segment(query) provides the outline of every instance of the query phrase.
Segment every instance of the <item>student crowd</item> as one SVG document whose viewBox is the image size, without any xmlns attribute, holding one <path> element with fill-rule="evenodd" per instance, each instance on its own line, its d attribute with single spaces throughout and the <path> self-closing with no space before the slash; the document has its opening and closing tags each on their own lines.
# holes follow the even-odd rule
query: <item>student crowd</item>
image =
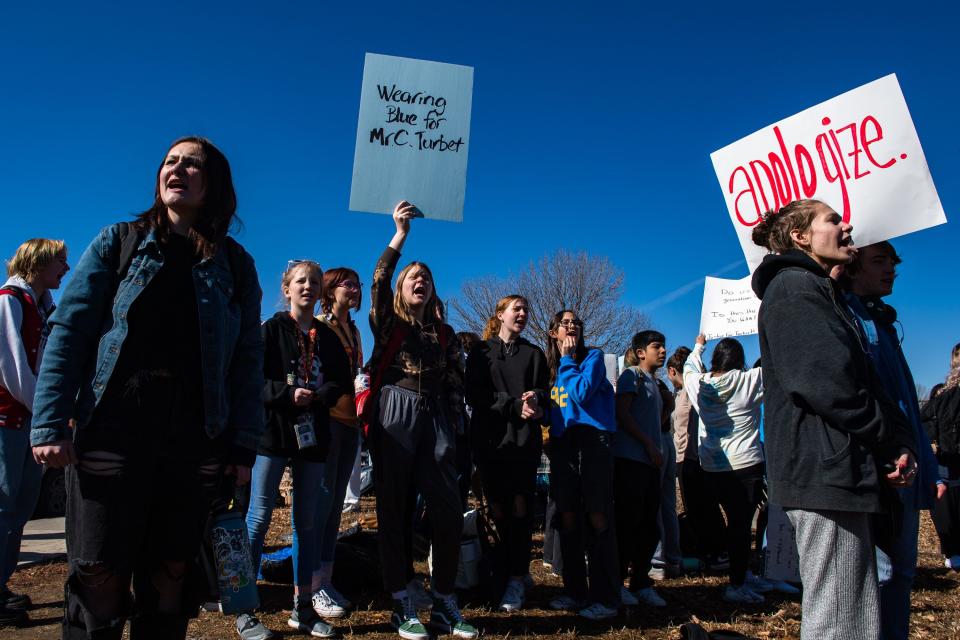
<svg viewBox="0 0 960 640">
<path fill-rule="evenodd" d="M 547 534 L 561 551 L 551 558 L 565 589 L 549 606 L 596 620 L 614 617 L 622 605 L 665 606 L 650 575 L 681 571 L 675 493 L 677 480 L 703 563 L 730 569 L 724 600 L 761 604 L 765 590 L 791 587 L 755 576 L 749 570 L 754 516 L 766 500 L 783 508 L 796 530 L 800 562 L 804 638 L 907 638 L 920 511 L 932 508 L 947 566 L 960 571 L 960 344 L 953 349 L 950 374 L 921 408 L 900 344 L 896 311 L 882 300 L 892 292 L 899 257 L 888 241 L 855 250 L 850 227 L 825 203 L 804 199 L 767 213 L 754 230 L 754 241 L 771 251 L 752 277 L 759 308 L 760 361 L 750 369 L 736 339 L 721 339 L 705 364 L 703 335 L 667 358 L 666 336 L 648 329 L 634 335 L 615 386 L 608 380 L 602 351 L 586 346 L 588 330 L 573 309 L 552 315 L 545 349 L 522 338 L 531 312 L 524 296 L 506 294 L 492 311 L 483 336 L 455 332 L 446 322 L 428 265 L 413 261 L 395 274 L 417 207 L 402 201 L 394 212 L 395 233 L 375 266 L 370 293 L 371 356 L 367 361 L 350 311 L 361 308 L 362 282 L 354 268 L 323 269 L 312 260 L 290 260 L 279 283 L 287 308 L 260 324 L 261 290 L 252 258 L 228 234 L 237 207 L 229 163 L 209 140 L 190 136 L 173 142 L 158 168 L 154 204 L 132 222 L 106 226 L 83 253 L 55 311 L 51 296 L 70 267 L 63 242 L 40 239 L 24 242 L 10 262 L 0 297 L 0 625 L 24 623 L 31 600 L 5 586 L 16 567 L 23 527 L 37 502 L 43 465 L 66 468 L 69 575 L 65 586 L 63 638 L 120 638 L 129 619 L 131 638 L 182 638 L 200 603 L 194 588 L 197 558 L 211 510 L 230 483 L 251 485 L 246 521 L 252 567 L 258 567 L 282 474 L 292 470 L 293 588 L 290 627 L 319 638 L 335 634 L 327 620 L 347 615 L 352 605 L 331 583 L 341 511 L 360 448 L 362 424 L 373 460 L 382 582 L 393 599 L 392 624 L 403 639 L 427 640 L 428 628 L 471 639 L 480 633 L 460 612 L 455 587 L 469 478 L 475 468 L 500 541 L 494 569 L 502 611 L 522 609 L 529 579 L 538 465 L 544 452 L 551 462 Z M 427 505 L 432 551 L 430 591 L 414 573 L 412 522 L 418 496 Z M 274 637 L 251 609 L 236 616 L 236 632 L 245 640 Z M 657 373 L 664 366 L 671 391 Z"/>
</svg>

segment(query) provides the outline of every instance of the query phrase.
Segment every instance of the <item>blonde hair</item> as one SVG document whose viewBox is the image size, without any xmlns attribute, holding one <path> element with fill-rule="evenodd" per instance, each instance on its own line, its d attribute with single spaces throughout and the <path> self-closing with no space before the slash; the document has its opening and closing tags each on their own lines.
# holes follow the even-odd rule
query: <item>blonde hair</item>
<svg viewBox="0 0 960 640">
<path fill-rule="evenodd" d="M 939 391 L 938 395 L 943 393 L 948 390 L 960 386 L 960 342 L 954 346 L 954 347 L 951 353 L 951 370 L 946 378 L 945 382 Z"/>
<path fill-rule="evenodd" d="M 482 338 L 486 340 L 498 335 L 503 322 L 497 316 L 503 312 L 516 301 L 521 300 L 529 307 L 529 302 L 524 296 L 517 294 L 512 294 L 504 297 L 499 300 L 496 306 L 494 314 L 488 319 L 483 331 Z"/>
<path fill-rule="evenodd" d="M 32 280 L 39 276 L 40 272 L 54 262 L 59 255 L 66 252 L 66 246 L 64 241 L 41 238 L 35 238 L 26 241 L 18 247 L 14 255 L 7 263 L 7 276 L 18 276 L 28 281 Z"/>
<path fill-rule="evenodd" d="M 429 267 L 424 263 L 415 261 L 404 267 L 397 276 L 394 293 L 393 307 L 396 315 L 402 320 L 413 325 L 417 317 L 408 304 L 403 300 L 402 285 L 407 275 L 416 269 L 424 271 L 430 280 L 432 295 L 425 303 L 423 316 L 426 323 L 437 320 L 442 322 L 443 318 L 442 308 L 437 297 L 435 280 Z"/>
<path fill-rule="evenodd" d="M 323 275 L 323 271 L 321 267 L 317 262 L 310 260 L 296 260 L 289 262 L 287 268 L 282 274 L 280 291 L 283 304 L 287 303 L 286 295 L 284 291 L 289 285 L 292 280 L 296 270 L 302 268 L 317 274 L 322 284 Z"/>
</svg>

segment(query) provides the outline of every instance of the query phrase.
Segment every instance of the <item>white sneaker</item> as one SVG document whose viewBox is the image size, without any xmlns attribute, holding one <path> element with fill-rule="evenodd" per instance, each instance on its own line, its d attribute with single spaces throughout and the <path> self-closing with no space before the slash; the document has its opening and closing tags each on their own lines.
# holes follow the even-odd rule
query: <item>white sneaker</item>
<svg viewBox="0 0 960 640">
<path fill-rule="evenodd" d="M 525 597 L 525 586 L 523 581 L 511 579 L 508 582 L 504 593 L 500 603 L 499 608 L 504 611 L 511 612 L 517 611 L 521 609 L 523 605 Z"/>
<path fill-rule="evenodd" d="M 609 619 L 617 616 L 617 610 L 606 606 L 598 602 L 578 611 L 578 615 L 585 618 L 595 621 Z"/>
<path fill-rule="evenodd" d="M 754 575 L 752 572 L 748 571 L 745 578 L 745 584 L 753 593 L 761 594 L 773 591 L 775 588 L 774 584 L 770 581 L 762 577 Z"/>
<path fill-rule="evenodd" d="M 420 579 L 414 577 L 406 586 L 406 590 L 409 597 L 412 601 L 417 610 L 422 610 L 431 609 L 433 606 L 433 599 L 427 591 Z"/>
<path fill-rule="evenodd" d="M 763 603 L 765 600 L 763 596 L 753 592 L 745 584 L 738 587 L 729 584 L 724 590 L 723 599 L 728 602 L 734 603 L 757 604 Z"/>
<path fill-rule="evenodd" d="M 634 595 L 638 602 L 651 607 L 664 607 L 668 603 L 655 591 L 653 587 L 648 587 L 639 590 L 634 593 Z"/>
<path fill-rule="evenodd" d="M 946 567 L 955 571 L 960 571 L 960 555 L 954 555 L 945 559 L 945 567 Z"/>
<path fill-rule="evenodd" d="M 551 609 L 564 611 L 578 611 L 582 609 L 586 606 L 586 602 L 579 601 L 566 594 L 563 594 L 553 599 L 549 602 L 549 606 Z"/>
<path fill-rule="evenodd" d="M 347 612 L 346 608 L 342 606 L 334 599 L 326 588 L 322 588 L 314 593 L 311 600 L 312 607 L 316 614 L 323 618 L 339 618 L 345 616 Z"/>
<path fill-rule="evenodd" d="M 623 585 L 620 592 L 621 604 L 625 606 L 635 606 L 639 604 L 639 600 Z"/>
<path fill-rule="evenodd" d="M 321 588 L 326 591 L 332 600 L 345 609 L 349 609 L 354 605 L 351 601 L 334 587 L 332 584 L 328 583 Z"/>
</svg>

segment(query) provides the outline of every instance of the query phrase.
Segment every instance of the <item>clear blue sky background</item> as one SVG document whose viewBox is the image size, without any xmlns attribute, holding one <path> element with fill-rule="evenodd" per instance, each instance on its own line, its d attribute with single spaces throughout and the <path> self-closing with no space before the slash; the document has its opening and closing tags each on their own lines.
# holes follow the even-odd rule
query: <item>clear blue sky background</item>
<svg viewBox="0 0 960 640">
<path fill-rule="evenodd" d="M 466 277 L 507 273 L 558 247 L 607 255 L 627 273 L 625 301 L 645 307 L 672 347 L 691 343 L 697 332 L 704 274 L 747 275 L 739 248 L 708 153 L 786 116 L 892 72 L 897 73 L 949 220 L 960 202 L 957 106 L 960 102 L 956 3 L 717 4 L 713 9 L 675 2 L 669 9 L 647 9 L 634 2 L 386 3 L 203 2 L 119 3 L 92 3 L 5 3 L 0 13 L 0 141 L 2 145 L 0 254 L 8 258 L 22 239 L 37 236 L 65 238 L 74 261 L 98 229 L 150 205 L 156 168 L 170 140 L 189 132 L 208 136 L 225 151 L 233 167 L 245 231 L 238 237 L 256 257 L 269 313 L 279 299 L 278 280 L 287 258 L 312 257 L 325 266 L 354 265 L 368 283 L 376 257 L 393 231 L 389 217 L 347 211 L 364 52 L 368 51 L 475 66 L 474 98 L 464 224 L 417 220 L 404 256 L 430 262 L 442 297 L 453 297 Z M 897 240 L 904 261 L 892 303 L 898 307 L 906 335 L 904 346 L 918 382 L 930 386 L 946 375 L 949 349 L 960 337 L 956 250 L 959 240 L 956 221 Z M 757 355 L 756 338 L 747 339 L 748 357 Z"/>
</svg>

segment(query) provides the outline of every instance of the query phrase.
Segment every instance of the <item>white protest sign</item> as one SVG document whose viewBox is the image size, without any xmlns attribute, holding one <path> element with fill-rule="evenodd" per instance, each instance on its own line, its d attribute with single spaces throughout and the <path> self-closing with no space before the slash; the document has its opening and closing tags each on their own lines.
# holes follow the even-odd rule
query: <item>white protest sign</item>
<svg viewBox="0 0 960 640">
<path fill-rule="evenodd" d="M 768 502 L 768 518 L 764 554 L 765 558 L 764 569 L 764 577 L 770 580 L 774 580 L 800 583 L 801 579 L 799 571 L 799 560 L 796 539 L 796 533 L 783 508 Z"/>
<path fill-rule="evenodd" d="M 711 154 L 711 158 L 723 191 L 727 207 L 752 273 L 767 251 L 753 243 L 750 234 L 764 212 L 798 199 L 813 198 L 823 201 L 842 215 L 843 220 L 853 225 L 853 237 L 857 245 L 864 246 L 947 222 L 896 75 L 891 74 L 782 120 Z"/>
<path fill-rule="evenodd" d="M 703 303 L 701 315 L 700 331 L 709 340 L 727 337 L 755 334 L 758 330 L 758 314 L 760 302 L 752 290 L 750 276 L 739 280 L 731 280 L 711 277 L 707 276 L 705 280 Z"/>
<path fill-rule="evenodd" d="M 365 58 L 349 209 L 355 211 L 392 213 L 397 201 L 406 200 L 416 205 L 428 218 L 461 221 L 464 201 L 472 98 L 473 71 L 471 67 L 367 53 Z"/>
</svg>

